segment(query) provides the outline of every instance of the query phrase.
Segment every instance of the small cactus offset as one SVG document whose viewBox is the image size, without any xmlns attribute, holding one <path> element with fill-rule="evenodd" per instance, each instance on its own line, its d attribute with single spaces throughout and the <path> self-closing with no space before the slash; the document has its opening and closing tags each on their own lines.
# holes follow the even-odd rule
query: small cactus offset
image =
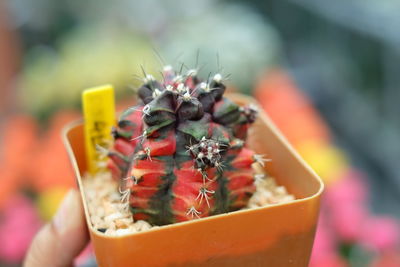
<svg viewBox="0 0 400 267">
<path fill-rule="evenodd" d="M 124 111 L 116 127 L 112 133 L 114 137 L 113 149 L 107 152 L 109 159 L 108 166 L 115 178 L 120 180 L 122 198 L 128 203 L 134 219 L 147 221 L 155 225 L 161 225 L 190 220 L 240 209 L 246 206 L 249 199 L 256 190 L 254 183 L 256 175 L 251 165 L 257 161 L 263 164 L 263 159 L 245 146 L 248 126 L 256 120 L 257 111 L 253 105 L 241 107 L 224 97 L 225 87 L 222 76 L 217 74 L 205 81 L 201 81 L 194 69 L 185 75 L 177 74 L 168 66 L 163 69 L 163 82 L 158 82 L 152 75 L 145 75 L 144 84 L 137 90 L 141 103 Z"/>
</svg>

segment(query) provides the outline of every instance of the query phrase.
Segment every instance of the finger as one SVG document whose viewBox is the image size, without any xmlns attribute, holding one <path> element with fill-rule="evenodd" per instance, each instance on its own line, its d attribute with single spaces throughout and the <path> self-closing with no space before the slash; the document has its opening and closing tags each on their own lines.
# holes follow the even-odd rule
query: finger
<svg viewBox="0 0 400 267">
<path fill-rule="evenodd" d="M 72 189 L 67 194 L 59 208 L 51 223 L 44 226 L 36 236 L 33 241 L 27 255 L 24 266 L 27 267 L 51 266 L 58 267 L 71 266 L 74 258 L 83 250 L 88 241 L 88 235 L 82 206 L 79 194 L 76 190 Z"/>
</svg>

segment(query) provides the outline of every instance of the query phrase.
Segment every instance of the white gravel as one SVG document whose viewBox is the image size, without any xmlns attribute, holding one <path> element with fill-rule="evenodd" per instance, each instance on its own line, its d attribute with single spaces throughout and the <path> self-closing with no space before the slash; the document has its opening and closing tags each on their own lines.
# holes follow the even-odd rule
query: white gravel
<svg viewBox="0 0 400 267">
<path fill-rule="evenodd" d="M 91 222 L 94 228 L 110 236 L 120 236 L 137 232 L 145 231 L 160 226 L 153 226 L 144 220 L 134 221 L 127 205 L 121 202 L 121 195 L 118 190 L 118 185 L 116 181 L 112 179 L 110 173 L 100 173 L 93 177 L 86 175 L 83 179 L 83 185 L 90 215 Z M 283 203 L 291 201 L 295 199 L 293 195 L 289 194 L 284 186 L 277 185 L 275 180 L 271 177 L 261 174 L 261 168 L 255 167 L 259 174 L 255 182 L 257 190 L 251 198 L 247 208 L 255 208 L 273 204 Z"/>
</svg>

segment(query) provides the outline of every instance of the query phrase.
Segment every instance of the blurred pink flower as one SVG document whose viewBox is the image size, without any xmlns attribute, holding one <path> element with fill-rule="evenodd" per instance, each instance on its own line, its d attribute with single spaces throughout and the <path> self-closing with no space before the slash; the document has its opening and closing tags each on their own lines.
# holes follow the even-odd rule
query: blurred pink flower
<svg viewBox="0 0 400 267">
<path fill-rule="evenodd" d="M 348 264 L 345 259 L 344 259 L 339 255 L 335 253 L 331 252 L 333 253 L 328 253 L 322 257 L 316 258 L 312 258 L 309 264 L 309 267 L 346 267 L 349 265 Z"/>
<path fill-rule="evenodd" d="M 368 199 L 368 187 L 366 182 L 363 177 L 362 173 L 358 171 L 353 169 L 349 169 L 342 178 L 331 184 L 326 189 L 324 196 L 327 203 L 330 207 L 335 206 L 339 204 L 354 203 L 365 203 Z"/>
<path fill-rule="evenodd" d="M 400 232 L 399 225 L 398 221 L 393 218 L 389 217 L 371 217 L 363 224 L 362 231 L 361 240 L 361 244 L 368 249 L 381 252 L 395 250 L 399 248 L 400 240 Z"/>
<path fill-rule="evenodd" d="M 400 251 L 390 251 L 392 252 L 388 252 L 384 253 L 381 255 L 376 259 L 375 259 L 371 265 L 371 267 L 399 267 L 400 265 Z"/>
<path fill-rule="evenodd" d="M 362 176 L 362 173 L 353 169 L 349 169 L 342 178 L 331 184 L 326 190 L 323 201 L 323 205 L 333 231 L 337 234 L 340 240 L 346 242 L 357 242 L 361 235 L 362 226 L 369 215 L 367 204 L 368 198 L 368 187 Z"/>
<path fill-rule="evenodd" d="M 339 202 L 336 207 L 331 209 L 331 213 L 330 214 L 333 230 L 338 236 L 341 241 L 348 242 L 356 242 L 360 239 L 362 232 L 362 227 L 364 223 L 368 216 L 368 212 L 366 208 L 358 203 L 353 203 Z"/>
<path fill-rule="evenodd" d="M 332 233 L 325 223 L 323 216 L 320 216 L 318 226 L 315 237 L 312 254 L 311 258 L 315 260 L 317 260 L 324 257 L 328 254 L 330 254 L 334 252 L 336 248 L 336 241 Z"/>
<path fill-rule="evenodd" d="M 75 266 L 81 266 L 85 265 L 85 263 L 89 261 L 94 255 L 92 244 L 93 243 L 89 243 L 81 253 L 75 258 L 74 263 Z"/>
<path fill-rule="evenodd" d="M 12 263 L 17 263 L 22 261 L 31 241 L 33 237 L 41 226 L 41 222 L 33 204 L 29 199 L 21 195 L 17 195 L 9 199 L 8 203 L 3 211 L 2 217 L 3 219 L 0 225 L 0 259 Z"/>
</svg>

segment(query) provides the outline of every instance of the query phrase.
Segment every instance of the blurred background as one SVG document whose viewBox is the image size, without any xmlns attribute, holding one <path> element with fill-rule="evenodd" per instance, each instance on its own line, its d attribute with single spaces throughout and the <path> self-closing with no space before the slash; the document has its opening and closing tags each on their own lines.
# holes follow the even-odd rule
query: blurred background
<svg viewBox="0 0 400 267">
<path fill-rule="evenodd" d="M 114 84 L 120 103 L 129 102 L 135 97 L 132 88 L 138 85 L 137 76 L 141 74 L 140 66 L 156 74 L 164 61 L 179 68 L 184 61 L 187 66 L 195 66 L 197 52 L 204 71 L 220 71 L 231 76 L 231 85 L 239 91 L 255 96 L 287 138 L 322 177 L 327 185 L 310 266 L 400 266 L 400 173 L 398 169 L 400 157 L 400 74 L 400 34 L 399 1 L 389 0 L 382 1 L 362 0 L 345 1 L 291 0 L 248 1 L 186 0 L 113 1 L 99 0 L 1 0 L 0 6 L 0 266 L 20 266 L 30 242 L 40 226 L 50 219 L 67 190 L 76 184 L 59 132 L 65 124 L 80 117 L 80 94 L 83 89 L 106 83 Z M 76 260 L 77 266 L 95 266 L 90 246 Z"/>
</svg>

